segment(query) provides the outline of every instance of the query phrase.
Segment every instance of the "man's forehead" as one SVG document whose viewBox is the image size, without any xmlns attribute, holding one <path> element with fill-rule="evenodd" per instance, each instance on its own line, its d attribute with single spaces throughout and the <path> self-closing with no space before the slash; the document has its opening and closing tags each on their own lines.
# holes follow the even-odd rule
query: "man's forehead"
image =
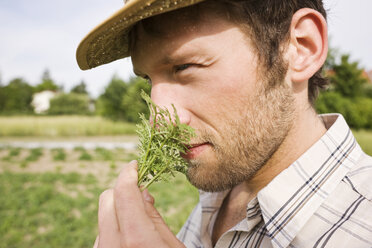
<svg viewBox="0 0 372 248">
<path fill-rule="evenodd" d="M 239 27 L 232 23 L 221 19 L 211 18 L 213 19 L 207 20 L 214 25 L 209 25 L 209 23 L 200 23 L 197 25 L 190 24 L 186 33 L 179 29 L 173 30 L 163 30 L 165 35 L 159 35 L 159 33 L 152 34 L 142 26 L 137 26 L 137 39 L 135 40 L 131 50 L 132 61 L 135 71 L 143 75 L 147 73 L 140 73 L 146 71 L 147 65 L 155 65 L 157 66 L 183 63 L 187 60 L 197 61 L 204 60 L 211 60 L 211 57 L 217 56 L 216 52 L 211 53 L 212 48 L 216 42 L 220 43 L 224 41 L 228 42 L 231 36 L 225 33 L 240 31 Z"/>
<path fill-rule="evenodd" d="M 196 42 L 201 38 L 210 36 L 212 37 L 218 34 L 222 34 L 223 32 L 232 28 L 239 28 L 234 24 L 223 19 L 211 16 L 208 19 L 195 22 L 195 20 L 187 21 L 183 21 L 183 18 L 175 17 L 174 21 L 170 21 L 164 17 L 159 17 L 153 22 L 143 23 L 139 23 L 136 28 L 131 49 L 132 57 L 134 52 L 138 55 L 144 53 L 143 48 L 159 50 L 163 49 L 165 46 L 174 49 L 179 48 L 179 46 L 184 46 L 188 47 L 195 46 L 200 43 Z M 163 46 L 159 46 L 160 43 Z M 156 25 L 161 24 L 163 25 Z"/>
<path fill-rule="evenodd" d="M 142 26 L 143 30 L 147 33 L 153 36 L 162 36 L 194 31 L 201 25 L 204 23 L 208 23 L 208 25 L 213 26 L 213 22 L 209 21 L 212 19 L 224 19 L 226 22 L 229 18 L 225 5 L 217 1 L 209 0 L 198 4 L 183 8 L 168 12 L 143 20 L 135 26 Z"/>
<path fill-rule="evenodd" d="M 180 33 L 188 32 L 196 30 L 203 20 L 198 13 L 200 11 L 191 11 L 194 10 L 190 7 L 156 16 L 142 21 L 136 25 L 136 31 L 140 35 L 147 34 L 156 37 L 166 37 L 172 35 L 176 35 Z M 196 10 L 198 8 L 193 8 Z M 141 38 L 137 37 L 135 38 Z"/>
</svg>

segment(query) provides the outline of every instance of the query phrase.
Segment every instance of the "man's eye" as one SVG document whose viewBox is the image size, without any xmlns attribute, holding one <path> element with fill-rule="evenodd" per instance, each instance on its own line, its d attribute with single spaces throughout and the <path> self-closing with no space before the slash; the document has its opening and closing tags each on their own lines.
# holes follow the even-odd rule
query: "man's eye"
<svg viewBox="0 0 372 248">
<path fill-rule="evenodd" d="M 175 72 L 183 71 L 184 70 L 188 68 L 194 64 L 183 64 L 181 65 L 176 65 L 175 68 Z"/>
</svg>

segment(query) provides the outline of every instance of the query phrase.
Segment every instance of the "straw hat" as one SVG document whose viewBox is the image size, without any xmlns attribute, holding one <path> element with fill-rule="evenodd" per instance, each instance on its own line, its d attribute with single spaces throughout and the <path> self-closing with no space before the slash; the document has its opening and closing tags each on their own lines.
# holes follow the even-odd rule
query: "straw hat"
<svg viewBox="0 0 372 248">
<path fill-rule="evenodd" d="M 134 24 L 143 19 L 156 15 L 184 7 L 195 4 L 205 0 L 125 0 L 124 8 L 123 7 L 109 18 L 94 29 L 82 40 L 78 47 L 76 56 L 79 67 L 83 70 L 90 69 L 129 56 L 128 45 L 129 40 L 128 35 L 131 28 Z"/>
</svg>

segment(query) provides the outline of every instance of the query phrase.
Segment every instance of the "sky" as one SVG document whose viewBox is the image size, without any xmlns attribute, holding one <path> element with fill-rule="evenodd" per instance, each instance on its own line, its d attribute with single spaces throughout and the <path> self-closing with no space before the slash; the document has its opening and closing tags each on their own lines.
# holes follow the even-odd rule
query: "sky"
<svg viewBox="0 0 372 248">
<path fill-rule="evenodd" d="M 82 38 L 93 28 L 123 6 L 123 0 L 65 0 L 61 1 L 39 0 L 0 0 L 0 79 L 2 84 L 6 84 L 12 79 L 20 76 L 32 85 L 40 83 L 43 72 L 48 69 L 52 78 L 67 91 L 77 84 L 84 80 L 91 95 L 95 97 L 100 95 L 112 77 L 116 75 L 127 81 L 133 75 L 130 58 L 124 59 L 86 71 L 81 71 L 76 62 L 75 55 L 76 49 Z M 359 61 L 360 65 L 368 70 L 372 70 L 372 0 L 324 0 L 325 6 L 328 11 L 328 24 L 330 39 L 330 46 L 338 48 L 341 53 L 350 53 L 352 61 Z"/>
</svg>

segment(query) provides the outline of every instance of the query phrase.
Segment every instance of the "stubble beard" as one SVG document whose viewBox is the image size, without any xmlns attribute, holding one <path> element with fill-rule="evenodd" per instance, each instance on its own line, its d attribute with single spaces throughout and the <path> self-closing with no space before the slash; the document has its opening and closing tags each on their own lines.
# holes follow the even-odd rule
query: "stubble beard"
<svg viewBox="0 0 372 248">
<path fill-rule="evenodd" d="M 226 122 L 225 126 L 221 127 L 218 133 L 223 134 L 223 140 L 217 138 L 207 131 L 199 131 L 199 138 L 209 143 L 215 158 L 210 161 L 199 159 L 194 159 L 189 161 L 189 168 L 187 174 L 189 181 L 195 186 L 203 191 L 214 192 L 230 189 L 244 181 L 249 181 L 266 163 L 278 149 L 283 142 L 292 126 L 294 119 L 294 96 L 289 86 L 282 82 L 274 87 L 262 87 L 246 104 L 240 119 Z"/>
</svg>

